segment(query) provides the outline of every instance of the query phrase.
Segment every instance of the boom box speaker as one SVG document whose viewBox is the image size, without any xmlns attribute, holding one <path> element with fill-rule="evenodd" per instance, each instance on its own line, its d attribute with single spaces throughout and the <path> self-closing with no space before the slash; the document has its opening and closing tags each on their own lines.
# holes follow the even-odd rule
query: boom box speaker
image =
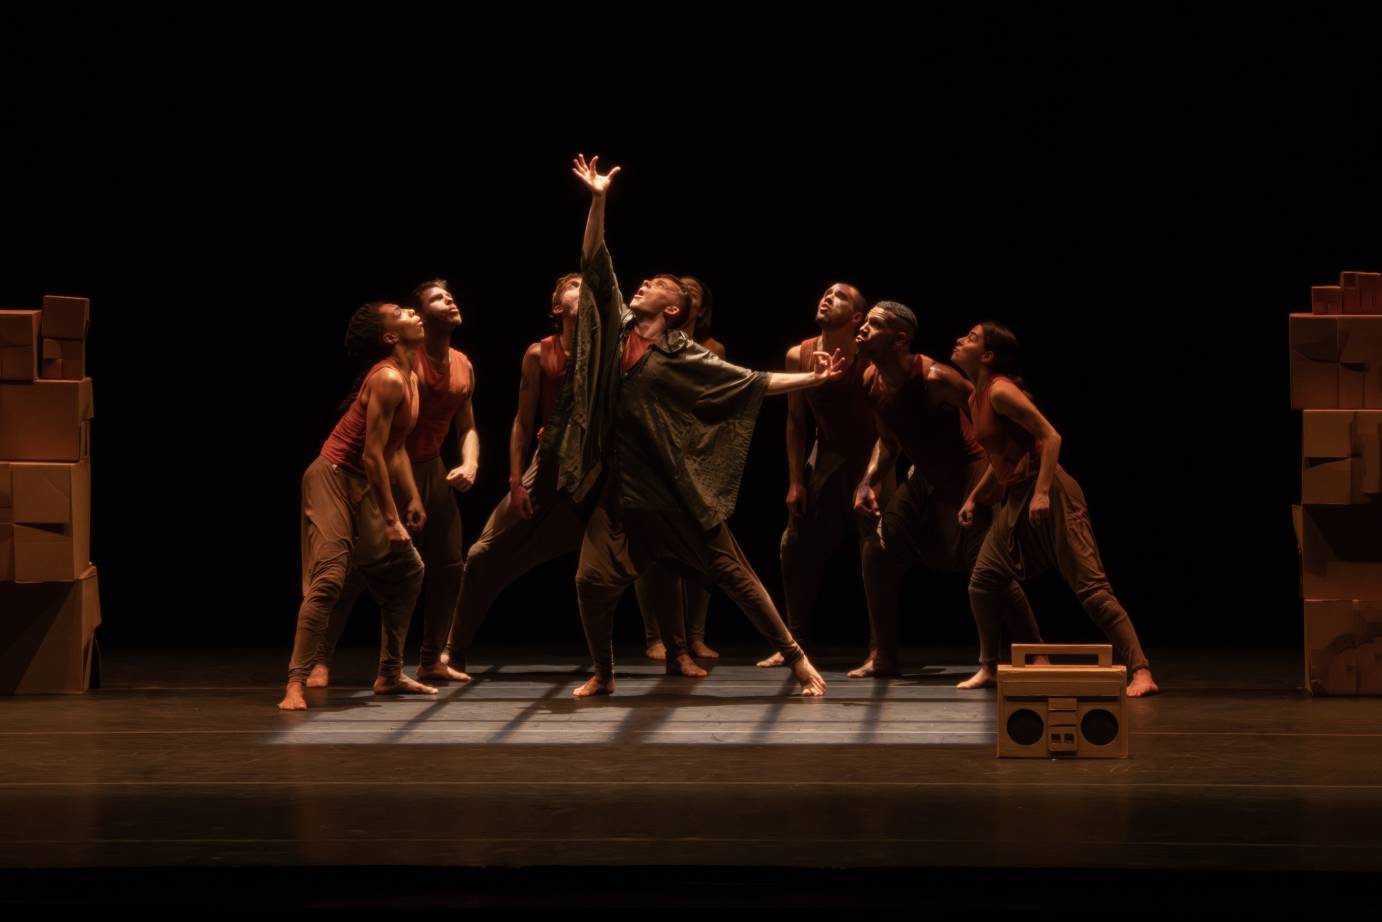
<svg viewBox="0 0 1382 922">
<path fill-rule="evenodd" d="M 1126 667 L 1112 665 L 1112 646 L 1105 644 L 1075 645 L 1033 644 L 1013 644 L 1013 665 L 998 666 L 997 703 L 998 757 L 1059 758 L 1064 757 L 1127 758 L 1127 735 L 1125 716 Z M 1096 658 L 1096 665 L 1036 665 L 1029 661 L 1038 656 L 1075 656 Z"/>
</svg>

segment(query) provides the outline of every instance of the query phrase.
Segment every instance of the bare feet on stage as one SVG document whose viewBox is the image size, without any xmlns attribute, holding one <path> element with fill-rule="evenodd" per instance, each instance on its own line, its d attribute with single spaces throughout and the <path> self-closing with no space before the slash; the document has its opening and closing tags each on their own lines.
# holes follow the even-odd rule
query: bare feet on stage
<svg viewBox="0 0 1382 922">
<path fill-rule="evenodd" d="M 980 670 L 968 679 L 957 684 L 958 689 L 976 689 L 996 686 L 997 673 L 995 667 L 981 666 Z"/>
<path fill-rule="evenodd" d="M 416 675 L 417 679 L 423 681 L 439 681 L 470 682 L 472 678 L 469 674 L 453 668 L 445 663 L 439 663 L 429 666 L 419 666 Z"/>
<path fill-rule="evenodd" d="M 573 692 L 573 697 L 580 698 L 591 697 L 597 695 L 612 695 L 615 690 L 615 681 L 613 677 L 603 681 L 597 676 L 593 676 Z"/>
<path fill-rule="evenodd" d="M 307 710 L 307 705 L 304 693 L 304 685 L 299 682 L 289 682 L 286 687 L 285 696 L 278 704 L 278 708 L 284 710 Z"/>
<path fill-rule="evenodd" d="M 329 683 L 329 666 L 323 662 L 319 662 L 312 669 L 306 681 L 306 687 L 311 688 L 326 688 Z"/>
<path fill-rule="evenodd" d="M 401 674 L 395 678 L 378 677 L 373 685 L 373 692 L 378 695 L 436 695 L 438 690 L 434 687 L 420 683 L 405 675 Z"/>
<path fill-rule="evenodd" d="M 1149 668 L 1141 668 L 1134 672 L 1126 691 L 1127 697 L 1142 697 L 1154 695 L 1159 692 L 1159 686 L 1155 683 Z"/>
<path fill-rule="evenodd" d="M 896 676 L 900 674 L 897 664 L 883 660 L 875 654 L 869 657 L 861 666 L 847 673 L 848 677 L 855 678 Z"/>
<path fill-rule="evenodd" d="M 666 649 L 664 644 L 660 642 L 656 642 L 648 647 L 645 652 L 647 658 L 657 661 L 665 661 L 666 657 Z"/>
<path fill-rule="evenodd" d="M 781 653 L 775 653 L 768 657 L 755 663 L 758 668 L 769 668 L 778 667 L 784 665 L 785 661 Z"/>
<path fill-rule="evenodd" d="M 693 656 L 697 658 L 702 658 L 717 659 L 720 655 L 717 651 L 711 648 L 702 640 L 693 640 L 690 644 L 690 651 Z"/>
<path fill-rule="evenodd" d="M 690 655 L 683 654 L 667 662 L 666 671 L 667 675 L 677 675 L 697 678 L 706 677 L 709 673 L 695 662 Z"/>
<path fill-rule="evenodd" d="M 803 656 L 792 665 L 792 672 L 801 684 L 802 688 L 801 694 L 808 697 L 825 696 L 827 684 L 805 655 Z"/>
</svg>

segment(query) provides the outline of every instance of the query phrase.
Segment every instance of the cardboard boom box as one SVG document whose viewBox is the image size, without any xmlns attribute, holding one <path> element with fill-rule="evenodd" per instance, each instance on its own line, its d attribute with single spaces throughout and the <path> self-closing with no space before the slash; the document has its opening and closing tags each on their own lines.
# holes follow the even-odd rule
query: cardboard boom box
<svg viewBox="0 0 1382 922">
<path fill-rule="evenodd" d="M 1126 668 L 1112 663 L 1112 646 L 1107 644 L 1056 645 L 1052 644 L 1013 644 L 1012 653 L 1013 665 L 998 666 L 997 703 L 997 756 L 1002 757 L 1052 758 L 1126 758 L 1128 753 L 1125 714 Z M 1029 665 L 1029 660 L 1037 655 L 1095 657 L 1098 663 L 1091 665 Z"/>
</svg>

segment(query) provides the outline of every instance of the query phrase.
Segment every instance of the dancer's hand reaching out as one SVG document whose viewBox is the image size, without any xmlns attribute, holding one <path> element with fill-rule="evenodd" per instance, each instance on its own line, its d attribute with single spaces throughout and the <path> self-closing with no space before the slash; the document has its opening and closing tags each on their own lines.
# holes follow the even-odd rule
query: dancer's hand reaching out
<svg viewBox="0 0 1382 922">
<path fill-rule="evenodd" d="M 573 163 L 573 172 L 590 190 L 593 196 L 601 197 L 606 194 L 614 177 L 621 171 L 621 167 L 615 166 L 605 175 L 600 175 L 597 170 L 598 156 L 593 157 L 587 164 L 583 154 L 578 154 Z"/>
<path fill-rule="evenodd" d="M 813 356 L 813 366 L 812 373 L 817 385 L 839 378 L 844 374 L 848 360 L 838 348 L 832 353 L 827 353 L 823 351 L 814 351 Z"/>
</svg>

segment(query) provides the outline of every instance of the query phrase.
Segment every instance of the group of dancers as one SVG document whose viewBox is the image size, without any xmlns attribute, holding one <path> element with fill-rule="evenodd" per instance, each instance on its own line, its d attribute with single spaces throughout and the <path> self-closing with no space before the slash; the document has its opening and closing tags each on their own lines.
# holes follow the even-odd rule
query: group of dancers
<svg viewBox="0 0 1382 922">
<path fill-rule="evenodd" d="M 1130 697 L 1158 691 L 1135 630 L 1104 574 L 1081 489 L 1059 464 L 1061 438 L 1021 387 L 1016 336 L 998 323 L 979 323 L 956 341 L 948 365 L 910 350 L 918 325 L 912 310 L 892 300 L 870 306 L 851 284 L 831 284 L 816 306 L 817 334 L 788 349 L 783 372 L 758 372 L 730 364 L 710 331 L 714 302 L 708 286 L 693 277 L 657 274 L 624 301 L 604 238 L 606 198 L 620 167 L 602 173 L 581 155 L 572 170 L 591 195 L 579 271 L 559 278 L 551 298 L 555 332 L 526 350 L 509 448 L 510 485 L 467 555 L 455 497 L 476 483 L 480 447 L 473 414 L 474 370 L 450 339 L 462 316 L 446 281 L 436 278 L 416 287 L 408 305 L 366 303 L 350 318 L 345 347 L 363 369 L 338 422 L 302 481 L 302 595 L 283 709 L 306 709 L 306 689 L 328 685 L 334 648 L 359 594 L 368 588 L 381 611 L 381 650 L 375 693 L 436 694 L 435 682 L 467 682 L 468 651 L 494 599 L 514 580 L 543 562 L 578 550 L 575 589 L 594 673 L 573 694 L 578 698 L 615 692 L 612 614 L 632 584 L 644 619 L 648 654 L 674 675 L 706 676 L 697 660 L 719 656 L 704 641 L 709 586 L 729 596 L 775 651 L 757 665 L 790 668 L 806 696 L 824 695 L 827 685 L 804 651 L 826 561 L 847 537 L 858 542 L 870 627 L 869 653 L 851 677 L 890 676 L 900 672 L 897 626 L 900 580 L 913 565 L 966 573 L 979 642 L 978 669 L 960 688 L 994 685 L 1003 631 L 1016 643 L 1041 642 L 1041 631 L 1020 583 L 1055 567 L 1128 666 Z M 787 615 L 785 622 L 728 527 L 759 408 L 766 396 L 787 395 L 788 516 L 780 551 Z M 404 644 L 419 594 L 424 594 L 422 643 L 416 679 L 403 674 Z M 440 452 L 452 428 L 460 443 L 460 465 L 448 470 Z"/>
</svg>

